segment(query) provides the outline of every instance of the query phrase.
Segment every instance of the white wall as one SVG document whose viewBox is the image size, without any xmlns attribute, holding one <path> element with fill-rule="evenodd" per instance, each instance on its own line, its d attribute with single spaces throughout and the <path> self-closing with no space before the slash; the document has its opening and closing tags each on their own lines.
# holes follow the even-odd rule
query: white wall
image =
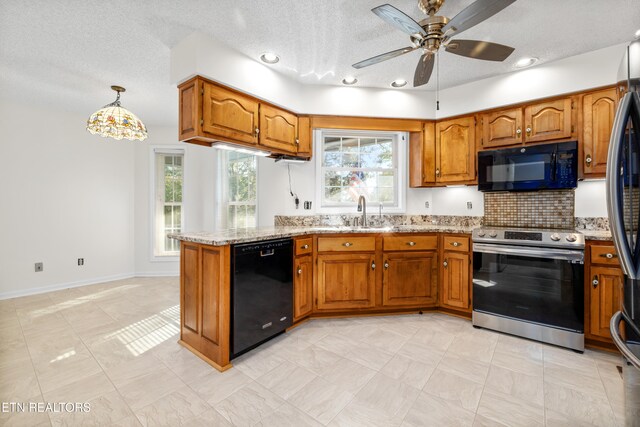
<svg viewBox="0 0 640 427">
<path fill-rule="evenodd" d="M 0 122 L 3 163 L 0 169 L 0 180 L 3 184 L 0 222 L 3 226 L 2 241 L 0 248 L 0 299 L 46 289 L 108 280 L 132 275 L 134 271 L 133 217 L 134 213 L 134 142 L 107 140 L 89 133 L 84 129 L 87 117 L 57 109 L 27 106 L 0 100 Z M 34 262 L 44 262 L 44 272 L 34 272 Z M 77 266 L 77 258 L 84 258 L 85 266 Z"/>
</svg>

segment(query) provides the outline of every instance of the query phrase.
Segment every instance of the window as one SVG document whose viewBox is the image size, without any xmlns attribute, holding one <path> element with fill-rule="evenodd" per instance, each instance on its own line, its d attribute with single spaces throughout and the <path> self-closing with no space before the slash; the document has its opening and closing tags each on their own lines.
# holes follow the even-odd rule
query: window
<svg viewBox="0 0 640 427">
<path fill-rule="evenodd" d="M 316 144 L 318 148 L 317 163 L 319 171 L 318 180 L 319 205 L 321 210 L 327 212 L 350 212 L 356 204 L 360 195 L 364 195 L 368 204 L 375 206 L 382 205 L 386 212 L 402 212 L 404 208 L 403 186 L 405 169 L 404 164 L 404 145 L 399 143 L 405 139 L 405 133 L 363 131 L 321 130 L 316 132 Z"/>
<path fill-rule="evenodd" d="M 167 237 L 168 234 L 181 232 L 183 228 L 183 188 L 184 166 L 184 150 L 167 150 L 155 149 L 154 154 L 154 189 L 155 211 L 154 256 L 174 256 L 179 255 L 179 241 Z"/>
<path fill-rule="evenodd" d="M 228 150 L 218 150 L 221 188 L 220 189 L 220 228 L 240 228 L 255 227 L 257 223 L 257 156 Z"/>
</svg>

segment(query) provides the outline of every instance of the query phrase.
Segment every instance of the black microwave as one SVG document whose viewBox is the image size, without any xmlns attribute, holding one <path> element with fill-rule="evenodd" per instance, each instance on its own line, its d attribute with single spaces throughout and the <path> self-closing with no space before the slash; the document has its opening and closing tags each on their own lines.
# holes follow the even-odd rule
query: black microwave
<svg viewBox="0 0 640 427">
<path fill-rule="evenodd" d="M 486 151 L 478 152 L 478 186 L 480 191 L 531 191 L 547 189 L 572 189 L 577 187 L 578 162 L 577 141 L 556 143 Z"/>
</svg>

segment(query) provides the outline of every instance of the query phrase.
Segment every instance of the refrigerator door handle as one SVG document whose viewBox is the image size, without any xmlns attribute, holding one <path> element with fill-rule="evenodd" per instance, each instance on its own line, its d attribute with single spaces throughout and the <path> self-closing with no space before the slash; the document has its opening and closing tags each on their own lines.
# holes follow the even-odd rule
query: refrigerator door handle
<svg viewBox="0 0 640 427">
<path fill-rule="evenodd" d="M 631 364 L 636 368 L 640 370 L 640 360 L 631 350 L 625 343 L 620 334 L 619 329 L 619 325 L 622 320 L 625 320 L 621 311 L 617 311 L 612 317 L 610 323 L 610 333 L 615 344 L 622 354 L 627 360 Z M 627 323 L 631 324 L 631 322 L 627 322 Z"/>
<path fill-rule="evenodd" d="M 633 262 L 631 243 L 627 241 L 625 233 L 622 203 L 620 203 L 621 187 L 624 181 L 620 174 L 621 158 L 627 123 L 629 118 L 634 100 L 634 92 L 628 92 L 624 96 L 620 103 L 616 113 L 610 140 L 606 173 L 606 197 L 608 214 L 613 242 L 619 255 L 619 259 L 624 273 L 631 279 L 638 279 L 638 273 Z"/>
</svg>

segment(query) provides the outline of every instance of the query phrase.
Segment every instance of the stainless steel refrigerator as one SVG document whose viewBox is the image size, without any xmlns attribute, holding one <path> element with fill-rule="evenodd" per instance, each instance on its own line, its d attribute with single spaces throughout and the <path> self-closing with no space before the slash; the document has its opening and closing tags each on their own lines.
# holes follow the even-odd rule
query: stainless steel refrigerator
<svg viewBox="0 0 640 427">
<path fill-rule="evenodd" d="M 618 77 L 619 85 L 627 87 L 627 91 L 620 101 L 616 114 L 609 147 L 606 180 L 607 208 L 613 239 L 625 277 L 619 311 L 612 317 L 610 327 L 612 337 L 616 345 L 624 357 L 623 374 L 625 397 L 625 412 L 626 426 L 640 426 L 640 229 L 639 225 L 640 211 L 640 40 L 636 40 L 627 46 Z"/>
</svg>

